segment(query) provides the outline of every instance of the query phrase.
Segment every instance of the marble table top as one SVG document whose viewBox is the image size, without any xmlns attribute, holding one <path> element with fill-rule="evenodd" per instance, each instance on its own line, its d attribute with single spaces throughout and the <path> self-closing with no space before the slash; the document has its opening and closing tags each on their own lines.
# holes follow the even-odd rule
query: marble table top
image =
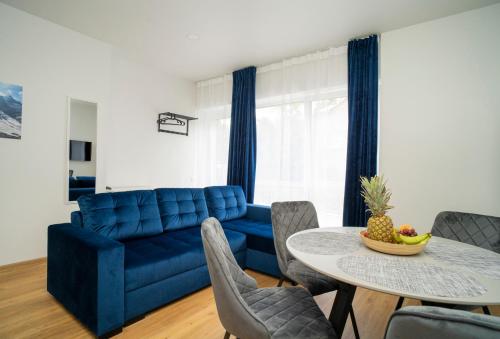
<svg viewBox="0 0 500 339">
<path fill-rule="evenodd" d="M 491 305 L 500 304 L 500 254 L 470 245 L 438 237 L 432 237 L 423 253 L 412 256 L 395 256 L 373 251 L 362 244 L 359 234 L 364 228 L 350 227 L 334 227 L 309 230 L 296 233 L 287 239 L 287 248 L 293 256 L 310 268 L 341 281 L 354 285 L 390 294 L 423 300 L 446 303 L 470 305 Z"/>
</svg>

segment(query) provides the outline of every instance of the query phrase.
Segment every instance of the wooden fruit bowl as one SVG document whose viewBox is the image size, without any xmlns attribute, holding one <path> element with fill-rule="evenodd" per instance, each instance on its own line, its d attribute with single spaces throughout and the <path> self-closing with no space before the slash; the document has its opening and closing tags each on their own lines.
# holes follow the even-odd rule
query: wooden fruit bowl
<svg viewBox="0 0 500 339">
<path fill-rule="evenodd" d="M 364 231 L 360 232 L 360 237 L 365 246 L 379 252 L 385 253 L 387 254 L 404 256 L 413 255 L 417 254 L 423 251 L 426 246 L 428 242 L 413 245 L 401 244 L 390 243 L 374 240 L 363 235 Z"/>
</svg>

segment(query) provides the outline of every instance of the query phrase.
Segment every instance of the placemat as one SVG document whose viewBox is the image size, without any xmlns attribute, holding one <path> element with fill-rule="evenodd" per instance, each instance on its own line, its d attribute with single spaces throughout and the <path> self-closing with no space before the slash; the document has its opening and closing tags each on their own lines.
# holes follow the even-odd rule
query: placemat
<svg viewBox="0 0 500 339">
<path fill-rule="evenodd" d="M 359 249 L 361 245 L 358 234 L 351 234 L 332 232 L 309 232 L 311 233 L 298 234 L 292 237 L 289 242 L 289 245 L 293 248 L 300 251 L 308 253 L 324 255 L 337 255 L 353 253 Z"/>
<path fill-rule="evenodd" d="M 444 297 L 475 297 L 483 294 L 488 290 L 478 281 L 472 276 L 464 273 L 445 268 L 429 263 L 424 263 L 408 258 L 373 256 L 347 256 L 340 258 L 337 262 L 337 266 L 346 273 L 363 281 L 376 284 L 392 290 L 405 292 L 411 294 L 415 294 Z"/>
<path fill-rule="evenodd" d="M 470 246 L 463 244 L 456 245 L 456 243 L 443 241 L 431 241 L 425 250 L 427 254 L 436 260 L 444 261 L 452 265 L 460 266 L 467 269 L 478 273 L 493 279 L 500 279 L 500 254 L 477 247 Z"/>
</svg>

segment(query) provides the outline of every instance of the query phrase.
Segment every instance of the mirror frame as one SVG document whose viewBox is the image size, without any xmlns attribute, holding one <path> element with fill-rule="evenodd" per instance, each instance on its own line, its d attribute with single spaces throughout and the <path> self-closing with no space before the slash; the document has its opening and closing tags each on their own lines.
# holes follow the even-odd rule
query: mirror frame
<svg viewBox="0 0 500 339">
<path fill-rule="evenodd" d="M 71 108 L 71 104 L 72 100 L 84 101 L 85 102 L 92 103 L 96 105 L 96 140 L 99 141 L 99 129 L 100 105 L 98 100 L 91 98 L 84 98 L 80 96 L 74 96 L 68 95 L 66 101 L 66 132 L 65 136 L 64 175 L 64 195 L 63 200 L 66 205 L 77 205 L 77 201 L 69 201 L 69 171 L 70 167 L 69 158 L 69 144 L 70 138 Z M 98 156 L 100 147 L 96 147 L 95 151 L 96 171 L 96 192 L 97 194 L 98 170 Z"/>
</svg>

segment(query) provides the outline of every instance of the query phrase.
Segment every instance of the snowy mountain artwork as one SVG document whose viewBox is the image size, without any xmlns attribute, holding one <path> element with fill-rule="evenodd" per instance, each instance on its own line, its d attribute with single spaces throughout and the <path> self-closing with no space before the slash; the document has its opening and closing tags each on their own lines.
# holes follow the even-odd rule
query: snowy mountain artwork
<svg viewBox="0 0 500 339">
<path fill-rule="evenodd" d="M 0 138 L 21 139 L 22 111 L 22 102 L 23 90 L 22 86 L 13 84 L 4 83 L 0 81 Z"/>
</svg>

